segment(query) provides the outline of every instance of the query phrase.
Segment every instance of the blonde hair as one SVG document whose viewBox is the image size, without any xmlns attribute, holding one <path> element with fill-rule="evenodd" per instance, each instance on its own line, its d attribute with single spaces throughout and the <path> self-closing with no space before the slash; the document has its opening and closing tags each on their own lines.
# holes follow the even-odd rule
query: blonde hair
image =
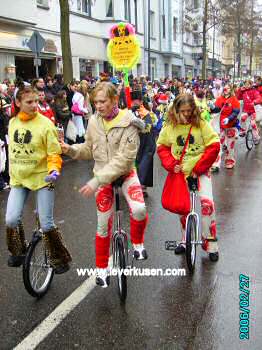
<svg viewBox="0 0 262 350">
<path fill-rule="evenodd" d="M 91 94 L 91 98 L 93 102 L 96 96 L 99 91 L 103 91 L 105 93 L 106 97 L 110 99 L 112 101 L 114 100 L 117 95 L 118 97 L 118 92 L 116 88 L 112 83 L 108 82 L 99 82 L 94 89 Z"/>
<path fill-rule="evenodd" d="M 83 81 L 80 81 L 79 87 L 79 91 L 85 98 L 88 93 L 88 82 L 86 80 L 81 80 Z"/>
<path fill-rule="evenodd" d="M 192 109 L 192 113 L 188 121 L 188 123 L 192 124 L 194 126 L 198 127 L 200 126 L 201 114 L 200 110 L 196 105 L 195 101 L 192 95 L 188 94 L 179 94 L 175 99 L 172 104 L 169 108 L 168 113 L 168 118 L 171 123 L 174 126 L 178 125 L 176 124 L 181 124 L 181 120 L 179 111 L 182 105 L 184 105 L 189 104 Z"/>
</svg>

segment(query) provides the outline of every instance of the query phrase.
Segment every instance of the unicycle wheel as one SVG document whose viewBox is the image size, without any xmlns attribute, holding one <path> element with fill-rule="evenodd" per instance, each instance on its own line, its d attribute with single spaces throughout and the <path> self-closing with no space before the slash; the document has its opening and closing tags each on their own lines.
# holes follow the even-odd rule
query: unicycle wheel
<svg viewBox="0 0 262 350">
<path fill-rule="evenodd" d="M 246 134 L 246 146 L 249 151 L 252 150 L 254 144 L 253 133 L 251 129 L 249 129 Z"/>
<path fill-rule="evenodd" d="M 115 258 L 117 273 L 117 279 L 118 291 L 120 299 L 123 303 L 126 299 L 127 295 L 127 277 L 124 273 L 125 268 L 126 270 L 126 265 L 125 252 L 123 240 L 119 237 L 116 238 L 115 247 Z"/>
<path fill-rule="evenodd" d="M 34 235 L 34 237 L 28 248 L 25 258 L 23 266 L 23 279 L 24 285 L 28 293 L 32 296 L 37 298 L 41 298 L 46 294 L 49 289 L 54 275 L 54 271 L 50 264 L 48 260 L 47 254 L 41 234 L 37 235 Z"/>
<path fill-rule="evenodd" d="M 196 258 L 196 243 L 193 243 L 197 241 L 197 225 L 196 218 L 193 216 L 189 216 L 187 223 L 186 232 L 186 259 L 188 268 L 191 273 L 195 272 L 194 271 L 195 264 Z"/>
</svg>

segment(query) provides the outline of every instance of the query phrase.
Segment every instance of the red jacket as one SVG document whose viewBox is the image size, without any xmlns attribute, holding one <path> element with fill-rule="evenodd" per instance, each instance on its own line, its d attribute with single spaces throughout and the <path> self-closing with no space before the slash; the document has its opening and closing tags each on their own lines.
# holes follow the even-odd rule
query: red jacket
<svg viewBox="0 0 262 350">
<path fill-rule="evenodd" d="M 255 113 L 254 104 L 258 104 L 262 103 L 262 99 L 260 95 L 259 91 L 254 88 L 244 89 L 246 88 L 242 89 L 239 89 L 237 92 L 237 96 L 239 100 L 243 100 L 243 112 L 250 114 L 251 114 Z"/>
<path fill-rule="evenodd" d="M 235 126 L 236 125 L 237 117 L 238 113 L 239 115 L 240 107 L 240 103 L 236 97 L 232 96 L 227 98 L 222 95 L 218 97 L 214 105 L 220 109 L 220 127 L 223 129 L 231 128 Z M 226 118 L 229 118 L 230 122 L 226 125 L 223 124 L 223 120 Z"/>
<path fill-rule="evenodd" d="M 55 122 L 55 116 L 53 111 L 49 105 L 49 104 L 45 102 L 42 104 L 38 103 L 38 112 L 43 115 L 47 117 L 49 119 L 55 124 L 56 120 Z"/>
</svg>

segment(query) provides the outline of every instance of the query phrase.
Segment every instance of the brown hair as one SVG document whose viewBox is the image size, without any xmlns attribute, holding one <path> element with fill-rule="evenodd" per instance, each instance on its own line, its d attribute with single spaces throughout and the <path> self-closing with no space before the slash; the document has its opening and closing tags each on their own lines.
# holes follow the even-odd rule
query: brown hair
<svg viewBox="0 0 262 350">
<path fill-rule="evenodd" d="M 170 107 L 168 111 L 168 118 L 171 123 L 175 126 L 181 123 L 179 112 L 180 109 L 182 105 L 188 104 L 190 105 L 192 109 L 192 113 L 190 119 L 187 121 L 194 126 L 198 127 L 200 126 L 201 114 L 199 109 L 196 105 L 195 101 L 192 95 L 188 94 L 179 94 L 175 99 Z"/>
<path fill-rule="evenodd" d="M 118 93 L 117 89 L 112 83 L 108 82 L 100 82 L 93 90 L 91 94 L 91 98 L 93 102 L 96 96 L 99 91 L 103 91 L 105 93 L 106 97 L 110 99 L 112 101 L 117 95 L 118 97 Z"/>
<path fill-rule="evenodd" d="M 63 105 L 68 102 L 66 100 L 65 101 L 63 97 L 66 93 L 66 91 L 64 90 L 59 90 L 55 96 L 54 100 L 55 104 L 62 105 Z"/>
<path fill-rule="evenodd" d="M 11 115 L 13 116 L 17 115 L 19 113 L 20 109 L 16 104 L 16 100 L 19 100 L 17 101 L 21 102 L 24 96 L 28 94 L 34 94 L 38 95 L 38 91 L 34 88 L 31 86 L 25 86 L 17 91 L 15 98 L 14 105 L 14 113 Z"/>
<path fill-rule="evenodd" d="M 235 95 L 235 90 L 233 85 L 229 83 L 226 83 L 223 88 L 223 91 L 225 87 L 228 86 L 230 89 L 230 97 Z M 224 96 L 224 90 L 223 92 L 222 95 Z"/>
</svg>

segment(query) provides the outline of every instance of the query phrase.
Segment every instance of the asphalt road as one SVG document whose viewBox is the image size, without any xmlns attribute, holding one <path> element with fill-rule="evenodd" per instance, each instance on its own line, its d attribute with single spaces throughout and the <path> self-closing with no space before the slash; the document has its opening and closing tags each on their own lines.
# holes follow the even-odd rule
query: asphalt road
<svg viewBox="0 0 262 350">
<path fill-rule="evenodd" d="M 113 279 L 109 288 L 92 287 L 89 294 L 62 318 L 57 321 L 58 325 L 37 345 L 36 349 L 149 349 L 189 349 L 209 350 L 244 349 L 260 350 L 262 346 L 261 332 L 262 324 L 262 275 L 261 268 L 262 238 L 261 234 L 262 220 L 261 210 L 262 206 L 262 145 L 248 154 L 241 139 L 238 144 L 237 167 L 233 170 L 223 170 L 218 174 L 213 176 L 213 189 L 216 207 L 220 250 L 220 260 L 216 263 L 211 263 L 204 252 L 198 248 L 195 274 L 183 276 L 128 277 L 128 295 L 125 305 L 120 304 L 116 288 L 116 281 Z M 77 276 L 76 268 L 94 268 L 94 240 L 96 228 L 96 213 L 94 199 L 87 201 L 79 195 L 78 188 L 92 176 L 92 162 L 69 161 L 65 165 L 63 174 L 57 186 L 55 215 L 56 221 L 63 231 L 67 244 L 73 256 L 72 268 L 67 274 L 55 277 L 48 293 L 42 300 L 34 300 L 24 289 L 21 269 L 8 268 L 6 264 L 7 256 L 5 241 L 4 216 L 8 193 L 0 192 L 0 335 L 0 350 L 12 349 L 27 337 L 37 338 L 39 333 L 32 333 L 52 312 L 78 288 L 86 289 L 84 283 L 86 277 Z M 164 241 L 180 238 L 178 217 L 162 210 L 160 200 L 165 173 L 157 158 L 155 162 L 154 188 L 149 190 L 149 198 L 146 199 L 150 220 L 146 236 L 146 246 L 150 257 L 146 262 L 136 263 L 136 267 L 163 268 L 186 268 L 185 256 L 176 256 L 172 253 L 164 250 Z M 239 273 L 250 277 L 250 339 L 239 341 Z M 34 197 L 30 196 L 24 214 L 24 221 L 28 239 L 34 226 Z M 128 216 L 125 208 L 124 217 L 124 226 L 128 228 Z M 28 345 L 23 349 L 36 348 Z"/>
</svg>

